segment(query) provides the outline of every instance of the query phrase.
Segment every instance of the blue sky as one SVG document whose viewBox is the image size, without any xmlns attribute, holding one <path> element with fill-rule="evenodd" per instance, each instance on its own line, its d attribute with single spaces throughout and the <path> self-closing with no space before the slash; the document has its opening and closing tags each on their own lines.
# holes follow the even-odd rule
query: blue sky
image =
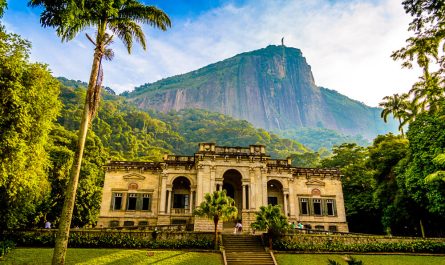
<svg viewBox="0 0 445 265">
<path fill-rule="evenodd" d="M 229 1 L 217 0 L 153 0 L 143 2 L 157 6 L 164 10 L 172 19 L 173 27 L 165 33 L 145 26 L 148 43 L 147 52 L 137 47 L 130 56 L 118 40 L 112 45 L 116 55 L 112 62 L 106 62 L 104 66 L 104 84 L 120 92 L 131 90 L 136 86 L 174 75 L 181 74 L 230 57 L 242 52 L 263 48 L 270 44 L 279 44 L 281 37 L 285 36 L 285 45 L 301 49 L 311 67 L 317 85 L 337 90 L 341 93 L 375 107 L 384 96 L 407 91 L 420 73 L 414 70 L 401 69 L 399 62 L 392 61 L 390 57 L 391 52 L 403 46 L 406 39 L 409 35 L 406 29 L 411 18 L 404 13 L 400 1 L 394 0 L 233 0 Z M 27 7 L 27 0 L 8 0 L 9 7 L 2 21 L 6 26 L 7 30 L 21 35 L 33 43 L 31 60 L 48 63 L 54 75 L 79 80 L 88 80 L 92 56 L 92 48 L 82 33 L 71 42 L 62 43 L 52 29 L 39 27 L 39 10 Z M 94 30 L 84 32 L 93 34 Z"/>
</svg>

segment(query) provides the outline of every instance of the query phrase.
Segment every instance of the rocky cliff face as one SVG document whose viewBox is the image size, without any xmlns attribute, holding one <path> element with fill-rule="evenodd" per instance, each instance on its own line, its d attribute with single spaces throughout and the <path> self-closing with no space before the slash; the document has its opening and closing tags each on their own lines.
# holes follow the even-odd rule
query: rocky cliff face
<svg viewBox="0 0 445 265">
<path fill-rule="evenodd" d="M 348 134 L 360 134 L 369 138 L 381 133 L 394 129 L 394 125 L 387 127 L 379 117 L 381 109 L 371 108 L 359 102 L 350 99 L 334 91 L 316 86 L 310 67 L 299 49 L 280 46 L 269 46 L 263 49 L 237 55 L 233 57 L 186 74 L 172 77 L 139 87 L 127 97 L 143 109 L 153 108 L 160 111 L 178 110 L 186 108 L 196 108 L 209 110 L 232 116 L 236 118 L 248 120 L 256 126 L 269 130 L 278 130 L 305 127 L 322 127 L 336 130 Z"/>
</svg>

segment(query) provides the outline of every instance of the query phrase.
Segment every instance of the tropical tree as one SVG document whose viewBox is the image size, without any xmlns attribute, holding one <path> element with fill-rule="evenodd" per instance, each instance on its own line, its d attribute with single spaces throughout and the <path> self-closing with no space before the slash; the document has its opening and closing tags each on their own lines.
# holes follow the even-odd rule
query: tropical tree
<svg viewBox="0 0 445 265">
<path fill-rule="evenodd" d="M 402 118 L 405 117 L 404 115 L 408 105 L 409 105 L 408 99 L 408 95 L 407 94 L 397 95 L 399 94 L 395 94 L 392 96 L 387 96 L 382 99 L 385 100 L 378 105 L 383 108 L 382 112 L 381 113 L 381 117 L 383 118 L 385 123 L 387 122 L 387 117 L 388 119 L 389 114 L 392 114 L 394 118 L 398 119 L 399 123 L 399 131 L 400 131 L 402 135 L 404 135 Z"/>
<path fill-rule="evenodd" d="M 4 10 L 7 8 L 7 4 L 6 0 L 0 0 L 0 17 L 2 17 L 4 13 Z"/>
<path fill-rule="evenodd" d="M 422 70 L 422 74 L 419 78 L 419 81 L 414 84 L 410 92 L 413 96 L 413 102 L 418 103 L 422 112 L 426 111 L 430 113 L 435 113 L 439 110 L 441 102 L 443 103 L 445 95 L 444 76 L 445 56 L 443 53 L 445 36 L 444 32 L 445 18 L 445 2 L 433 0 L 406 0 L 402 2 L 406 13 L 410 14 L 414 18 L 407 28 L 415 34 L 406 40 L 406 46 L 394 52 L 391 56 L 394 60 L 402 60 L 402 67 L 408 68 L 412 68 L 414 63 L 418 65 Z"/>
<path fill-rule="evenodd" d="M 0 171 L 0 231 L 4 229 L 23 228 L 33 220 L 32 215 L 37 211 L 36 205 L 49 191 L 50 186 L 46 177 L 46 171 L 49 165 L 49 158 L 46 146 L 48 136 L 59 113 L 61 105 L 58 99 L 59 91 L 59 83 L 51 74 L 46 65 L 29 62 L 31 44 L 17 35 L 7 33 L 0 24 Z"/>
<path fill-rule="evenodd" d="M 215 236 L 214 240 L 215 244 L 215 249 L 218 245 L 218 239 L 217 228 L 219 221 L 226 221 L 231 219 L 236 218 L 238 211 L 234 204 L 235 204 L 234 200 L 227 195 L 225 190 L 220 191 L 214 191 L 213 193 L 209 193 L 205 194 L 203 202 L 194 210 L 194 214 L 198 216 L 205 217 L 209 219 L 213 220 Z"/>
<path fill-rule="evenodd" d="M 379 212 L 373 200 L 373 192 L 375 188 L 375 180 L 373 176 L 373 170 L 366 166 L 369 155 L 368 149 L 353 143 L 345 143 L 338 146 L 334 146 L 332 156 L 321 161 L 321 167 L 326 168 L 338 168 L 342 175 L 342 183 L 347 220 L 350 231 L 366 233 L 380 233 L 382 230 L 379 224 L 380 218 Z"/>
<path fill-rule="evenodd" d="M 90 124 L 97 111 L 99 105 L 101 85 L 103 76 L 102 69 L 102 59 L 113 59 L 113 52 L 109 47 L 116 35 L 123 43 L 130 54 L 135 40 L 140 43 L 142 47 L 146 50 L 146 40 L 140 24 L 148 24 L 165 31 L 171 24 L 170 20 L 164 12 L 156 7 L 144 5 L 135 0 L 97 0 L 93 1 L 75 0 L 30 0 L 28 4 L 34 7 L 40 6 L 44 8 L 40 21 L 43 27 L 54 27 L 58 36 L 64 41 L 69 41 L 75 38 L 79 32 L 95 26 L 96 34 L 94 38 L 86 34 L 88 40 L 93 44 L 94 50 L 93 60 L 79 133 L 77 148 L 69 180 L 57 236 L 52 264 L 64 264 L 74 204 L 87 132 Z"/>
<path fill-rule="evenodd" d="M 273 205 L 269 204 L 269 205 L 260 207 L 260 211 L 257 212 L 255 221 L 250 225 L 254 228 L 260 230 L 267 231 L 269 240 L 269 248 L 272 249 L 272 242 L 273 238 L 287 230 L 288 226 L 288 221 L 286 217 L 281 211 L 281 207 L 278 205 Z"/>
<path fill-rule="evenodd" d="M 440 180 L 445 181 L 445 153 L 442 153 L 438 155 L 432 160 L 433 164 L 440 168 L 440 169 L 426 176 L 425 181 L 428 183 L 433 181 Z"/>
</svg>

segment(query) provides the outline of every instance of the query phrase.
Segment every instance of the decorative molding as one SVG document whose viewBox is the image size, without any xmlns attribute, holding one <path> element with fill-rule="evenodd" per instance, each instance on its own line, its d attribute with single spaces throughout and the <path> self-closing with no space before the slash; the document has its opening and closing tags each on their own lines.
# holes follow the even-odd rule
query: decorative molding
<svg viewBox="0 0 445 265">
<path fill-rule="evenodd" d="M 129 173 L 131 174 L 124 175 L 122 178 L 127 181 L 135 180 L 139 180 L 140 181 L 145 180 L 146 177 L 140 174 L 136 173 Z"/>
<path fill-rule="evenodd" d="M 138 190 L 139 186 L 137 183 L 133 182 L 132 182 L 128 184 L 128 190 Z"/>
<path fill-rule="evenodd" d="M 306 183 L 307 186 L 325 186 L 325 182 L 324 182 L 320 180 L 315 180 L 311 179 L 312 180 L 308 180 Z"/>
</svg>

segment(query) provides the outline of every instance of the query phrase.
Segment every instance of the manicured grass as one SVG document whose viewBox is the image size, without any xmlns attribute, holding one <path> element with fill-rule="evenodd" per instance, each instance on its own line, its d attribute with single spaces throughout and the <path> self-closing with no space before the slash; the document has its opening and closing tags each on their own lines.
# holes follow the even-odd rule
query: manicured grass
<svg viewBox="0 0 445 265">
<path fill-rule="evenodd" d="M 440 265 L 445 264 L 445 256 L 423 256 L 401 255 L 351 255 L 357 259 L 363 261 L 364 265 L 417 265 L 421 264 L 434 265 Z M 301 264 L 308 265 L 326 265 L 328 260 L 329 259 L 334 260 L 342 264 L 346 264 L 343 258 L 347 255 L 327 254 L 275 254 L 275 256 L 279 265 L 297 265 Z"/>
<path fill-rule="evenodd" d="M 174 265 L 179 264 L 196 265 L 221 265 L 222 261 L 221 254 L 217 253 L 177 251 L 161 251 L 121 249 L 92 249 L 70 248 L 67 253 L 66 264 L 89 265 L 98 265 L 102 264 L 113 265 L 127 264 L 134 265 L 154 264 L 159 265 Z M 11 265 L 23 265 L 27 264 L 38 265 L 51 264 L 53 249 L 47 248 L 18 248 L 7 254 L 6 259 L 0 259 L 0 264 Z"/>
</svg>

